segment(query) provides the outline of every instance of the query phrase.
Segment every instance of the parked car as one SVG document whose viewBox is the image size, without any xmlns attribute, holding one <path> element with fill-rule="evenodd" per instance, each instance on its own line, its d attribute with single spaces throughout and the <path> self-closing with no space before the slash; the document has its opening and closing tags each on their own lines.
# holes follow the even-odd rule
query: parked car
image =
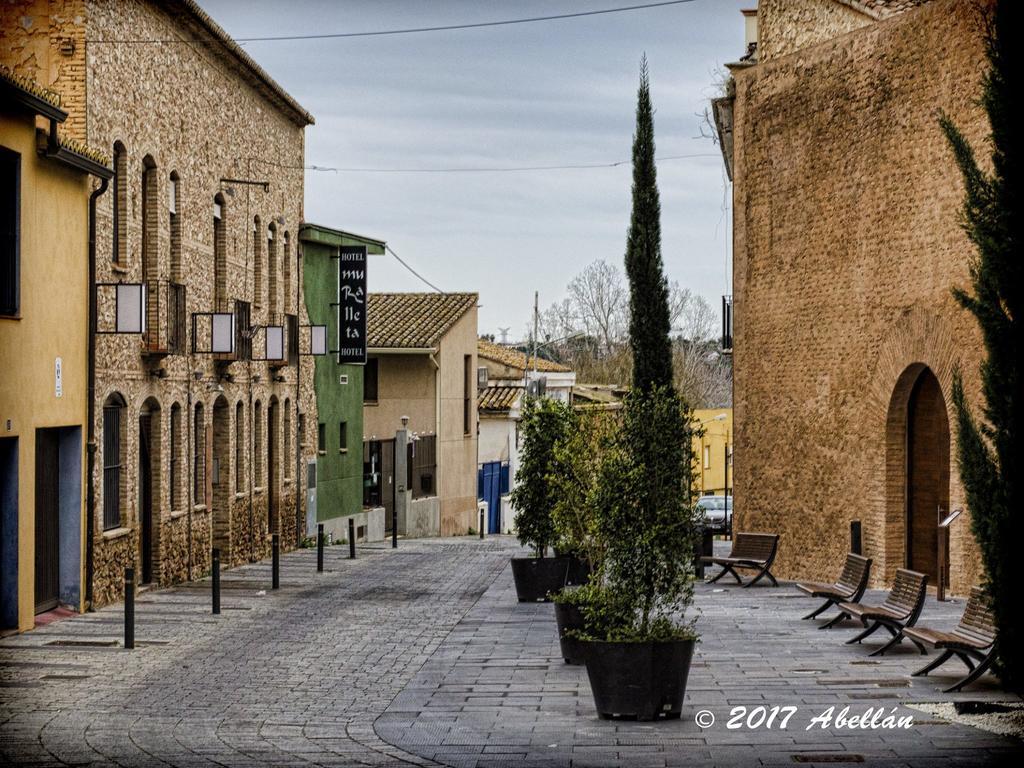
<svg viewBox="0 0 1024 768">
<path fill-rule="evenodd" d="M 727 497 L 723 496 L 706 495 L 699 498 L 695 507 L 703 513 L 706 530 L 717 532 L 726 532 L 733 516 L 733 501 L 732 496 Z"/>
</svg>

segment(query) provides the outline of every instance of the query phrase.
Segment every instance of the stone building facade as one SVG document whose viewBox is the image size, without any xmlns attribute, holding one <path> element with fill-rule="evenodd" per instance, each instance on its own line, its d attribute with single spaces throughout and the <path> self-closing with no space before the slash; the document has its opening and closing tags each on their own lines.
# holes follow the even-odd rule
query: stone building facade
<svg viewBox="0 0 1024 768">
<path fill-rule="evenodd" d="M 761 1 L 756 59 L 732 64 L 734 217 L 735 495 L 737 529 L 781 532 L 778 571 L 784 577 L 831 579 L 851 543 L 850 522 L 861 521 L 864 553 L 874 559 L 874 584 L 890 583 L 897 568 L 908 566 L 937 578 L 937 520 L 965 503 L 956 469 L 951 386 L 954 368 L 961 365 L 970 402 L 980 407 L 978 365 L 984 353 L 976 323 L 951 297 L 951 286 L 967 286 L 972 247 L 958 224 L 963 184 L 937 120 L 941 109 L 951 116 L 983 157 L 989 124 L 978 102 L 986 62 L 977 6 L 957 0 L 911 2 Z M 967 512 L 951 524 L 949 576 L 954 593 L 965 594 L 983 575 Z"/>
<path fill-rule="evenodd" d="M 316 421 L 311 358 L 297 354 L 307 334 L 298 233 L 303 214 L 304 128 L 314 120 L 191 0 L 155 3 L 144 0 L 25 0 L 3 5 L 4 62 L 61 94 L 69 115 L 67 133 L 111 153 L 115 175 L 97 210 L 97 315 L 93 472 L 95 499 L 90 528 L 93 604 L 101 605 L 121 597 L 123 568 L 134 565 L 139 581 L 166 584 L 203 574 L 209 568 L 211 547 L 220 547 L 223 565 L 240 564 L 266 555 L 274 532 L 288 548 L 304 536 L 300 466 L 316 452 L 306 441 L 304 423 Z M 146 285 L 146 333 L 113 334 L 117 283 Z M 213 312 L 227 313 L 233 352 L 212 355 L 213 330 Z M 283 360 L 266 362 L 267 336 L 283 338 Z"/>
</svg>

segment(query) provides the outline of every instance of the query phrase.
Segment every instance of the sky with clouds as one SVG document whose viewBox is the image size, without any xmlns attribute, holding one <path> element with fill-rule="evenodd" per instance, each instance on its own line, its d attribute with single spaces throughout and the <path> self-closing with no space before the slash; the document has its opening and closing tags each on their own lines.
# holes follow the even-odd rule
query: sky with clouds
<svg viewBox="0 0 1024 768">
<path fill-rule="evenodd" d="M 445 291 L 477 291 L 480 295 L 479 331 L 521 338 L 532 314 L 533 291 L 539 291 L 542 308 L 564 297 L 567 282 L 587 264 L 600 258 L 621 266 L 630 210 L 630 157 L 639 62 L 645 52 L 649 61 L 658 156 L 700 155 L 658 162 L 666 275 L 707 298 L 716 312 L 728 287 L 726 181 L 718 148 L 702 134 L 703 113 L 725 62 L 736 60 L 744 48 L 741 10 L 754 0 L 696 0 L 679 5 L 539 23 L 392 36 L 244 43 L 256 60 L 317 119 L 306 135 L 307 165 L 383 169 L 498 168 L 626 162 L 615 168 L 502 172 L 416 173 L 306 172 L 305 217 L 310 221 L 382 239 L 425 277 Z M 234 37 L 386 30 L 542 16 L 640 4 L 641 0 L 296 0 L 200 0 L 210 15 Z M 389 255 L 371 260 L 369 280 L 372 291 L 430 290 Z"/>
</svg>

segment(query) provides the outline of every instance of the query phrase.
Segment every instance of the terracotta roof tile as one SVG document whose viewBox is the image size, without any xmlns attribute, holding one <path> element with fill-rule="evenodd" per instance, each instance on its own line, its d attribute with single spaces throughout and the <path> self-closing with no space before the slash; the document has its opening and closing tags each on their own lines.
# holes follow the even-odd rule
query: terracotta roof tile
<svg viewBox="0 0 1024 768">
<path fill-rule="evenodd" d="M 478 357 L 494 361 L 519 370 L 533 369 L 533 358 L 518 350 L 481 339 L 478 342 Z M 538 356 L 537 361 L 537 370 L 545 372 L 571 372 L 571 368 L 555 362 L 547 360 Z"/>
<path fill-rule="evenodd" d="M 524 388 L 520 386 L 488 386 L 480 391 L 478 398 L 478 407 L 480 411 L 497 412 L 507 412 L 513 407 L 524 392 Z"/>
<path fill-rule="evenodd" d="M 466 312 L 478 303 L 478 293 L 371 293 L 368 298 L 367 313 L 367 343 L 370 348 L 427 348 L 436 347 L 441 338 Z"/>
</svg>

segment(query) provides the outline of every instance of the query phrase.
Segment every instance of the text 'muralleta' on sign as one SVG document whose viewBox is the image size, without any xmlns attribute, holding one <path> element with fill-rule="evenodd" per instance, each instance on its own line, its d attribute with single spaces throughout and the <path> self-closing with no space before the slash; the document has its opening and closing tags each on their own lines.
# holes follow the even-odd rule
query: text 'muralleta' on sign
<svg viewBox="0 0 1024 768">
<path fill-rule="evenodd" d="M 367 246 L 340 246 L 338 269 L 338 364 L 365 364 L 367 356 L 366 329 L 367 281 L 366 273 L 367 265 Z"/>
</svg>

